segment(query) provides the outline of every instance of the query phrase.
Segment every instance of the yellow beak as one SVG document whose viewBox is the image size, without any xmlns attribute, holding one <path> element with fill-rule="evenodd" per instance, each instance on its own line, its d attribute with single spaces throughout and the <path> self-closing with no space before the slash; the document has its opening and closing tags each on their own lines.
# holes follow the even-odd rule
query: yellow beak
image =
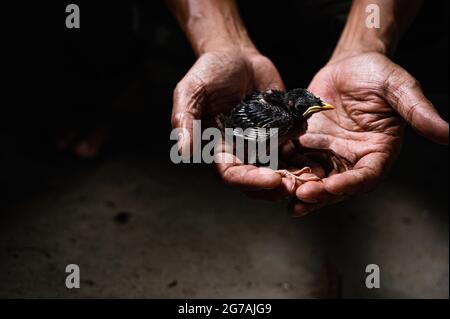
<svg viewBox="0 0 450 319">
<path fill-rule="evenodd" d="M 315 113 L 326 110 L 333 109 L 334 109 L 334 105 L 333 107 L 332 105 L 327 103 L 322 103 L 325 105 L 317 106 L 312 106 L 307 109 L 303 114 L 303 117 L 306 117 L 314 113 Z"/>
</svg>

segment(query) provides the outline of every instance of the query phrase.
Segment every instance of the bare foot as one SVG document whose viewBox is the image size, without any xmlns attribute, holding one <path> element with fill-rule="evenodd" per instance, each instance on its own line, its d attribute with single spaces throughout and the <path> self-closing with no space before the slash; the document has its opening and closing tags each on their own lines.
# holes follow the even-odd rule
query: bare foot
<svg viewBox="0 0 450 319">
<path fill-rule="evenodd" d="M 80 133 L 73 129 L 67 129 L 60 137 L 57 142 L 57 147 L 59 151 L 64 152 L 71 152 L 79 158 L 88 159 L 96 157 L 100 152 L 106 143 L 111 134 L 110 128 L 106 126 L 101 126 L 94 129 L 86 135 L 81 136 Z"/>
</svg>

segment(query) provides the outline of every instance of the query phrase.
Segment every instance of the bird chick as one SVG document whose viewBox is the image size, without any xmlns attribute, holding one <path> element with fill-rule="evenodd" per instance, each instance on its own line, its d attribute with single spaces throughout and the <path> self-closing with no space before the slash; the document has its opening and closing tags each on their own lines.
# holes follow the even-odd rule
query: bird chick
<svg viewBox="0 0 450 319">
<path fill-rule="evenodd" d="M 232 128 L 234 136 L 242 138 L 246 140 L 262 142 L 270 139 L 274 133 L 269 129 L 278 128 L 278 144 L 280 145 L 295 138 L 298 143 L 298 137 L 305 133 L 307 129 L 307 120 L 315 113 L 327 110 L 333 109 L 333 106 L 324 102 L 306 89 L 298 88 L 286 92 L 271 90 L 259 92 L 255 92 L 249 95 L 231 111 L 230 115 L 219 120 L 219 127 L 223 128 Z M 279 170 L 275 171 L 284 177 L 289 177 L 293 180 L 303 182 L 314 180 L 321 180 L 317 177 L 302 178 L 301 175 L 305 173 L 311 173 L 310 167 L 305 167 L 297 171 Z"/>
</svg>

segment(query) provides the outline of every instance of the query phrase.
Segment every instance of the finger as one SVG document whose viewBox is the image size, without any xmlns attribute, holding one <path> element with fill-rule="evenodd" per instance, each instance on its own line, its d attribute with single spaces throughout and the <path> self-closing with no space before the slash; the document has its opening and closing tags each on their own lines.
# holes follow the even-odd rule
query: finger
<svg viewBox="0 0 450 319">
<path fill-rule="evenodd" d="M 252 165 L 246 165 L 239 161 L 234 155 L 224 152 L 215 155 L 215 160 L 217 171 L 225 184 L 245 190 L 275 189 L 275 188 L 279 187 L 282 182 L 281 176 L 270 168 L 257 167 Z"/>
<path fill-rule="evenodd" d="M 274 189 L 266 190 L 246 191 L 245 194 L 252 198 L 270 201 L 277 201 L 282 200 L 295 195 L 296 185 L 291 179 L 287 178 L 282 178 L 282 182 L 278 187 Z"/>
<path fill-rule="evenodd" d="M 181 153 L 182 154 L 191 149 L 193 141 L 192 142 L 193 132 L 193 120 L 200 120 L 202 113 L 203 105 L 206 99 L 206 84 L 197 77 L 193 75 L 191 70 L 179 83 L 175 89 L 173 98 L 172 123 L 173 128 L 178 128 L 182 129 L 179 138 L 178 147 Z"/>
<path fill-rule="evenodd" d="M 296 191 L 296 195 L 299 200 L 309 203 L 332 203 L 340 201 L 359 193 L 364 193 L 373 189 L 383 177 L 387 169 L 388 155 L 381 153 L 372 153 L 367 155 L 357 162 L 353 169 L 345 172 L 333 175 L 323 179 L 319 182 L 312 181 L 300 185 Z"/>
<path fill-rule="evenodd" d="M 290 202 L 288 206 L 288 210 L 294 218 L 295 217 L 302 217 L 307 215 L 312 212 L 316 211 L 322 208 L 327 204 L 323 203 L 315 204 L 310 204 L 302 202 L 297 199 L 295 199 Z"/>
<path fill-rule="evenodd" d="M 419 83 L 405 70 L 400 68 L 396 71 L 386 81 L 387 99 L 390 105 L 399 112 L 399 113 L 415 130 L 424 136 L 437 143 L 449 145 L 449 126 L 447 122 L 442 119 L 432 104 L 424 95 Z"/>
<path fill-rule="evenodd" d="M 299 186 L 296 191 L 296 197 L 303 202 L 311 204 L 316 204 L 320 202 L 326 202 L 331 199 L 332 195 L 325 189 L 323 182 L 319 181 L 310 181 Z"/>
</svg>

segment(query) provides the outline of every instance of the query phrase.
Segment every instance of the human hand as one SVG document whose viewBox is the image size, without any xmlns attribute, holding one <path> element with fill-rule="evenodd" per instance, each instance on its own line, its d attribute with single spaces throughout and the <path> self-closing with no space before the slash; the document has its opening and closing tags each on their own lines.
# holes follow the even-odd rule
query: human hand
<svg viewBox="0 0 450 319">
<path fill-rule="evenodd" d="M 335 171 L 327 172 L 321 181 L 306 182 L 296 189 L 297 200 L 291 206 L 292 214 L 300 216 L 330 204 L 338 202 L 356 194 L 369 191 L 377 185 L 395 160 L 401 146 L 403 129 L 405 121 L 421 134 L 437 143 L 448 144 L 449 138 L 449 125 L 441 118 L 433 106 L 425 97 L 417 81 L 403 69 L 380 53 L 361 53 L 335 58 L 317 74 L 309 86 L 309 90 L 335 106 L 335 111 L 315 114 L 309 121 L 308 132 L 299 139 L 304 147 L 319 149 L 329 149 L 350 161 L 353 167 L 347 171 Z M 319 175 L 325 171 L 319 167 Z"/>
<path fill-rule="evenodd" d="M 240 102 L 245 95 L 256 90 L 276 89 L 284 90 L 284 85 L 278 72 L 270 60 L 259 53 L 256 49 L 248 48 L 227 48 L 203 53 L 186 75 L 178 84 L 174 92 L 174 102 L 172 116 L 172 127 L 184 129 L 185 133 L 179 138 L 179 150 L 183 153 L 189 151 L 192 146 L 193 120 L 202 120 L 203 127 L 207 124 L 212 125 L 214 117 L 220 113 L 227 113 Z M 218 174 L 226 184 L 243 189 L 270 189 L 279 187 L 282 182 L 280 175 L 269 169 L 259 168 L 253 165 L 244 165 L 232 154 L 224 152 L 217 154 L 216 159 L 222 159 L 216 163 Z"/>
</svg>

